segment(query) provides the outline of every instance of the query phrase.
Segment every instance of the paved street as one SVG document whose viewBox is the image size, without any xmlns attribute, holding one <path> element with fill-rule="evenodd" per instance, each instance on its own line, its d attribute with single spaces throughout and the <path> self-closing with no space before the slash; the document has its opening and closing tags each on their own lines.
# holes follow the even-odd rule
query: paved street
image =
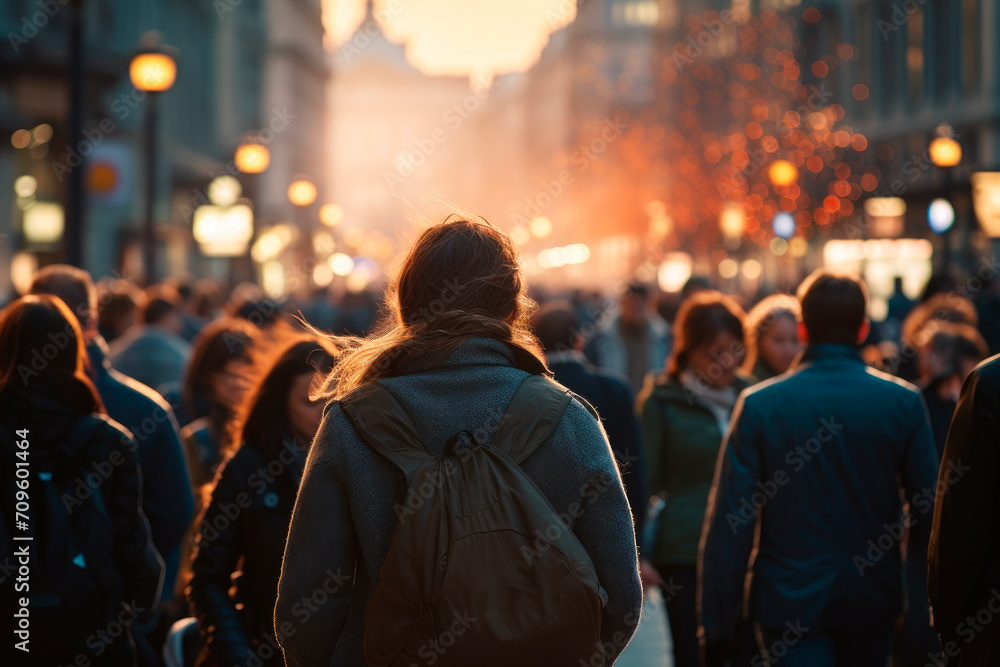
<svg viewBox="0 0 1000 667">
<path fill-rule="evenodd" d="M 670 639 L 665 619 L 665 610 L 659 588 L 648 592 L 639 629 L 632 641 L 616 663 L 616 667 L 673 667 Z"/>
</svg>

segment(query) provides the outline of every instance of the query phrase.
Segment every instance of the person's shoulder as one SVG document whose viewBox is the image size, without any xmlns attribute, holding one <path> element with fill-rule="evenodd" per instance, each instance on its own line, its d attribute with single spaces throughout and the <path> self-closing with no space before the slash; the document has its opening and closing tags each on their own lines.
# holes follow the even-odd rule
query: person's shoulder
<svg viewBox="0 0 1000 667">
<path fill-rule="evenodd" d="M 973 369 L 972 374 L 993 386 L 1000 386 L 1000 353 L 982 361 Z"/>
<path fill-rule="evenodd" d="M 90 434 L 90 441 L 97 441 L 115 448 L 123 448 L 133 449 L 133 434 L 127 427 L 106 414 L 96 412 L 80 417 L 74 428 L 85 437 Z"/>
<path fill-rule="evenodd" d="M 902 397 L 920 396 L 920 389 L 914 384 L 899 377 L 865 365 L 865 373 L 870 382 L 874 382 L 881 391 L 895 394 Z"/>
<path fill-rule="evenodd" d="M 150 387 L 119 371 L 111 368 L 105 376 L 104 388 L 116 393 L 119 397 L 123 397 L 130 401 L 147 415 L 151 409 L 159 408 L 169 414 L 173 414 L 172 408 L 160 394 Z"/>
</svg>

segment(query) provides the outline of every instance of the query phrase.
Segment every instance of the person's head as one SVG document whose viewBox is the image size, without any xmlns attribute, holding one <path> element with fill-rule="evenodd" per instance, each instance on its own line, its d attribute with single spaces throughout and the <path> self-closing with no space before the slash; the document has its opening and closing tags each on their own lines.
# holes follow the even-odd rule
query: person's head
<svg viewBox="0 0 1000 667">
<path fill-rule="evenodd" d="M 960 385 L 976 365 L 988 356 L 988 346 L 980 333 L 973 326 L 963 323 L 936 323 L 932 321 L 927 324 L 929 330 L 926 336 L 922 333 L 917 337 L 925 341 L 919 349 L 918 366 L 925 381 L 931 381 L 955 375 Z"/>
<path fill-rule="evenodd" d="M 249 321 L 231 318 L 222 318 L 207 324 L 194 340 L 191 355 L 184 377 L 182 396 L 187 416 L 193 419 L 211 414 L 223 422 L 230 413 L 231 406 L 235 405 L 244 389 L 245 370 L 254 343 L 259 333 Z"/>
<path fill-rule="evenodd" d="M 649 292 L 647 287 L 641 283 L 630 283 L 627 287 L 621 299 L 621 318 L 624 323 L 628 325 L 637 327 L 645 323 L 647 315 L 649 300 Z"/>
<path fill-rule="evenodd" d="M 184 325 L 181 309 L 181 300 L 175 289 L 166 285 L 155 285 L 146 290 L 147 301 L 140 311 L 140 321 L 147 326 L 154 326 L 179 335 L 183 329 Z"/>
<path fill-rule="evenodd" d="M 31 294 L 50 294 L 60 298 L 76 316 L 86 338 L 96 333 L 97 320 L 97 290 L 92 278 L 88 272 L 76 267 L 64 264 L 53 264 L 43 267 L 35 275 L 27 292 Z"/>
<path fill-rule="evenodd" d="M 545 303 L 532 317 L 532 325 L 539 340 L 546 353 L 579 349 L 583 345 L 583 340 L 579 334 L 580 322 L 572 303 L 565 300 L 556 300 Z"/>
<path fill-rule="evenodd" d="M 973 327 L 978 326 L 978 313 L 972 301 L 955 292 L 937 294 L 920 303 L 907 315 L 901 326 L 901 337 L 906 344 L 916 349 L 922 348 L 939 328 L 944 325 L 954 323 L 967 324 Z"/>
<path fill-rule="evenodd" d="M 758 361 L 762 361 L 774 374 L 784 373 L 790 366 L 801 349 L 798 331 L 798 322 L 800 315 L 800 309 L 797 300 L 793 296 L 782 294 L 774 294 L 763 299 L 747 314 L 746 327 L 748 354 L 743 368 L 750 373 Z"/>
<path fill-rule="evenodd" d="M 808 276 L 799 287 L 797 294 L 801 310 L 801 325 L 798 333 L 805 344 L 836 344 L 858 346 L 867 336 L 869 326 L 867 317 L 868 295 L 867 287 L 861 278 L 851 274 L 833 272 L 823 269 L 818 269 Z"/>
<path fill-rule="evenodd" d="M 546 369 L 543 354 L 528 322 L 535 304 L 527 296 L 515 246 L 507 235 L 481 218 L 453 215 L 423 231 L 408 252 L 386 291 L 387 312 L 378 334 L 355 345 L 346 353 L 324 385 L 324 395 L 341 395 L 366 382 L 395 374 L 399 364 L 427 357 L 443 362 L 449 353 L 470 336 L 488 337 L 509 344 L 518 365 L 540 373 Z"/>
<path fill-rule="evenodd" d="M 85 371 L 86 356 L 83 335 L 77 319 L 61 299 L 48 293 L 24 296 L 9 305 L 0 313 L 0 395 L 24 394 L 46 396 L 74 412 L 83 414 L 103 410 L 102 403 Z"/>
<path fill-rule="evenodd" d="M 145 304 L 145 298 L 141 290 L 131 282 L 118 280 L 110 282 L 101 281 L 98 286 L 98 299 L 100 306 L 97 314 L 99 331 L 109 342 L 120 336 L 137 323 L 140 304 Z"/>
<path fill-rule="evenodd" d="M 735 379 L 735 371 L 744 358 L 745 350 L 743 322 L 745 315 L 741 308 L 730 298 L 716 291 L 702 290 L 692 295 L 681 304 L 674 322 L 674 348 L 668 363 L 667 374 L 677 381 L 684 372 L 692 372 L 702 381 L 714 387 L 729 387 Z"/>
<path fill-rule="evenodd" d="M 283 439 L 292 435 L 301 446 L 309 446 L 319 426 L 325 402 L 314 396 L 313 391 L 324 376 L 333 370 L 337 354 L 332 346 L 319 337 L 299 335 L 285 341 L 278 341 L 255 350 L 253 363 L 255 380 L 251 389 L 242 400 L 234 422 L 232 443 L 260 447 L 280 447 Z"/>
</svg>

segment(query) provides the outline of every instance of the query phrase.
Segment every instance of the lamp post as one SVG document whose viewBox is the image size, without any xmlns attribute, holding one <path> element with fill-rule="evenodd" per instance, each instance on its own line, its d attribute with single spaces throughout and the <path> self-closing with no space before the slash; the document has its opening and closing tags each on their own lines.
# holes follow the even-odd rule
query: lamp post
<svg viewBox="0 0 1000 667">
<path fill-rule="evenodd" d="M 300 233 L 300 240 L 310 248 L 308 252 L 312 252 L 311 247 L 311 242 L 307 243 L 303 239 L 311 239 L 313 231 L 315 226 L 307 214 L 308 208 L 316 202 L 318 195 L 317 187 L 309 178 L 302 176 L 297 176 L 289 185 L 286 192 L 289 202 L 296 207 L 296 223 Z"/>
<path fill-rule="evenodd" d="M 258 133 L 253 132 L 245 135 L 235 150 L 234 155 L 234 162 L 238 170 L 244 175 L 243 180 L 247 197 L 258 210 L 260 205 L 258 198 L 258 178 L 269 166 L 271 157 L 270 152 L 262 138 Z M 241 261 L 243 267 L 239 269 L 248 279 L 254 274 L 254 267 L 253 260 L 248 248 Z M 238 270 L 234 264 L 233 271 Z"/>
<path fill-rule="evenodd" d="M 952 169 L 961 162 L 962 154 L 962 147 L 955 137 L 954 129 L 947 123 L 941 123 L 936 128 L 934 137 L 929 144 L 928 151 L 932 162 L 943 171 L 944 179 L 944 199 L 950 203 L 952 180 Z M 950 266 L 952 226 L 948 226 L 942 234 L 942 271 L 947 272 Z M 940 210 L 944 208 L 939 205 Z"/>
<path fill-rule="evenodd" d="M 161 44 L 158 33 L 150 32 L 143 36 L 140 51 L 132 58 L 129 69 L 130 79 L 135 88 L 147 94 L 147 108 L 145 124 L 146 189 L 145 194 L 145 215 L 143 235 L 143 261 L 147 284 L 154 282 L 155 276 L 154 266 L 155 260 L 154 207 L 155 200 L 157 131 L 158 121 L 158 94 L 168 90 L 173 86 L 176 76 L 176 61 L 171 53 L 172 49 Z"/>
</svg>

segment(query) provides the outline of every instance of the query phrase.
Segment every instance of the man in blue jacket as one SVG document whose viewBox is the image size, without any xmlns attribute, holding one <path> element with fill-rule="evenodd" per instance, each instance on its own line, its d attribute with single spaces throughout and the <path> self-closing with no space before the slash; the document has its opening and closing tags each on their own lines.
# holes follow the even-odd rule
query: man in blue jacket
<svg viewBox="0 0 1000 667">
<path fill-rule="evenodd" d="M 803 312 L 799 335 L 808 345 L 792 372 L 744 391 L 738 402 L 720 455 L 702 538 L 699 566 L 699 591 L 706 664 L 723 665 L 737 618 L 743 612 L 756 626 L 761 653 L 753 659 L 759 665 L 884 667 L 890 653 L 893 625 L 903 608 L 901 543 L 909 527 L 909 549 L 925 549 L 935 499 L 938 459 L 923 400 L 914 386 L 865 366 L 857 350 L 867 333 L 867 289 L 859 278 L 820 271 L 813 273 L 798 290 Z M 910 507 L 905 514 L 900 495 L 900 482 Z M 912 571 L 907 576 L 924 577 L 924 571 Z M 744 602 L 744 580 L 750 583 Z"/>
</svg>

